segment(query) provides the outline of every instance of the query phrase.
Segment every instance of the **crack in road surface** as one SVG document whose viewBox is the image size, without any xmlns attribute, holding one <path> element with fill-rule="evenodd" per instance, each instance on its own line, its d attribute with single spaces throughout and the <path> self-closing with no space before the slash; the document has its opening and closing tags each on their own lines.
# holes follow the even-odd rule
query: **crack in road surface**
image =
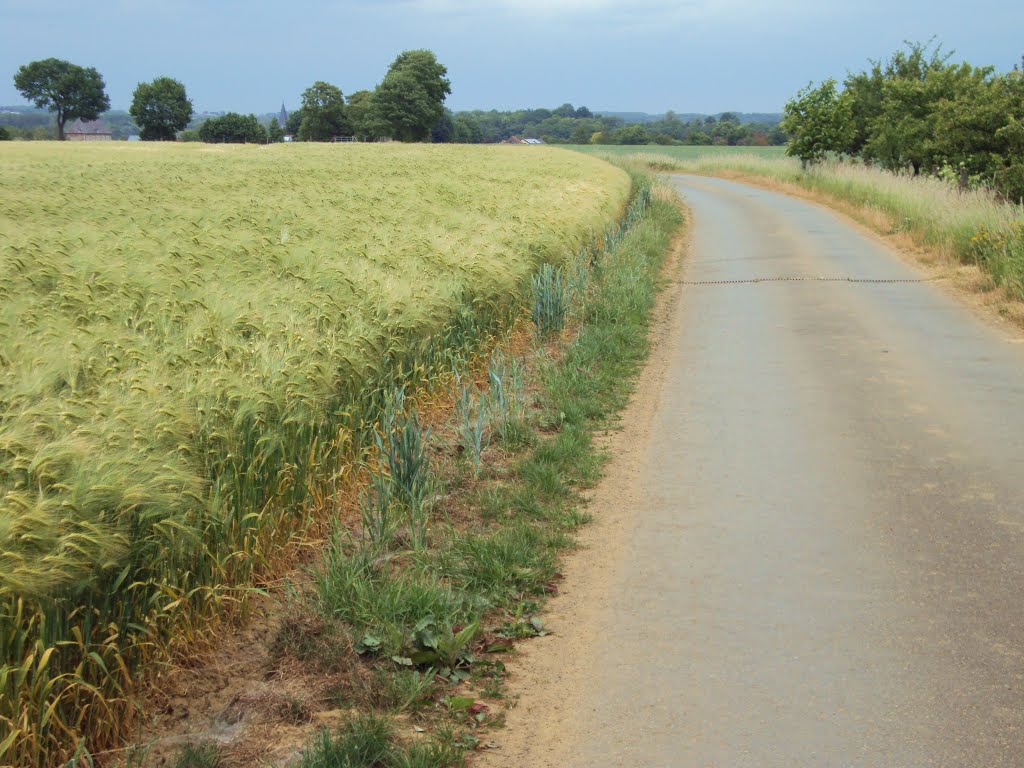
<svg viewBox="0 0 1024 768">
<path fill-rule="evenodd" d="M 484 766 L 683 766 L 732 768 L 786 766 L 1021 766 L 1024 756 L 1024 349 L 969 312 L 884 247 L 816 205 L 724 180 L 673 177 L 694 216 L 687 282 L 740 280 L 752 275 L 869 275 L 890 281 L 868 291 L 852 291 L 839 282 L 825 282 L 810 291 L 798 281 L 769 291 L 705 291 L 684 285 L 615 447 L 616 458 L 593 503 L 597 522 L 583 535 L 586 553 L 566 566 L 565 594 L 553 601 L 549 622 L 557 634 L 528 643 L 512 684 L 521 697 L 496 750 L 477 761 Z"/>
<path fill-rule="evenodd" d="M 677 283 L 685 285 L 724 285 L 787 282 L 839 282 L 867 284 L 920 283 L 940 281 L 942 277 L 912 278 L 876 278 L 805 276 L 774 276 L 772 277 L 759 277 L 713 280 L 684 280 Z"/>
</svg>

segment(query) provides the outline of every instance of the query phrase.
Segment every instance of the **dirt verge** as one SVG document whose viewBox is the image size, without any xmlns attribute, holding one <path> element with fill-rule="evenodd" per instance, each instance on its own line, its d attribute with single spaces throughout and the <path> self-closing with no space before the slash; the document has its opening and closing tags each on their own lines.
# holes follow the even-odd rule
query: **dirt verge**
<svg viewBox="0 0 1024 768">
<path fill-rule="evenodd" d="M 599 437 L 602 449 L 612 457 L 598 486 L 591 493 L 587 507 L 594 521 L 580 530 L 578 550 L 565 558 L 562 570 L 565 577 L 559 594 L 550 600 L 545 610 L 545 623 L 554 633 L 522 644 L 509 666 L 508 692 L 516 704 L 506 715 L 507 728 L 494 734 L 495 749 L 475 755 L 471 764 L 479 768 L 524 767 L 524 756 L 534 742 L 556 745 L 540 764 L 532 761 L 531 766 L 561 766 L 565 760 L 563 750 L 574 741 L 570 732 L 554 732 L 545 714 L 560 710 L 586 712 L 579 670 L 588 662 L 580 652 L 589 646 L 588 638 L 601 630 L 601 618 L 610 597 L 607 587 L 627 552 L 623 545 L 637 514 L 637 483 L 642 452 L 662 395 L 669 364 L 678 343 L 682 307 L 680 286 L 690 243 L 689 215 L 681 203 L 686 221 L 672 247 L 662 271 L 664 287 L 651 318 L 651 355 L 637 382 L 629 404 L 621 415 L 621 429 L 606 432 Z"/>
</svg>

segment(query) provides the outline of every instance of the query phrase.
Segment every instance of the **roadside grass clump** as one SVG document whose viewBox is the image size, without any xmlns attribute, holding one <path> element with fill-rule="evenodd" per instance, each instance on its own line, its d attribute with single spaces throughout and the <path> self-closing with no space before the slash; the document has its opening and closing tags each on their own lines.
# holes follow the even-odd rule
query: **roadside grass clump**
<svg viewBox="0 0 1024 768">
<path fill-rule="evenodd" d="M 394 736 L 393 727 L 389 720 L 375 715 L 367 715 L 352 719 L 337 736 L 332 736 L 327 730 L 323 730 L 311 747 L 304 754 L 298 765 L 302 768 L 363 768 L 388 765 Z"/>
<path fill-rule="evenodd" d="M 374 703 L 384 709 L 395 713 L 414 712 L 426 706 L 432 694 L 438 685 L 436 677 L 432 672 L 415 669 L 398 668 L 394 670 L 380 669 L 376 671 L 378 696 Z"/>
<path fill-rule="evenodd" d="M 415 626 L 428 617 L 446 628 L 469 623 L 481 607 L 477 596 L 463 593 L 455 589 L 435 572 L 414 559 L 388 555 L 380 550 L 347 542 L 343 533 L 335 535 L 325 555 L 323 566 L 315 577 L 316 609 L 327 618 L 344 621 L 351 627 L 357 652 L 369 652 L 386 656 L 409 656 L 416 648 Z"/>
<path fill-rule="evenodd" d="M 375 547 L 401 535 L 420 548 L 428 544 L 425 431 L 410 408 L 393 408 L 394 421 L 383 425 L 392 393 L 447 385 L 451 359 L 473 359 L 520 314 L 535 269 L 576 251 L 621 210 L 629 192 L 627 176 L 599 161 L 551 149 L 527 155 L 498 148 L 377 146 L 226 147 L 20 145 L 0 153 L 0 437 L 0 763 L 44 767 L 123 745 L 134 729 L 144 675 L 206 648 L 219 621 L 244 617 L 254 588 L 275 577 L 297 542 L 322 521 L 368 467 L 381 469 L 367 497 L 363 527 Z M 431 581 L 410 576 L 410 587 L 433 595 Z"/>
<path fill-rule="evenodd" d="M 326 729 L 322 730 L 316 739 L 306 751 L 298 764 L 298 768 L 460 768 L 464 763 L 462 751 L 449 740 L 443 738 L 404 744 L 397 739 L 393 722 L 386 717 L 370 714 L 354 718 L 338 733 L 333 735 Z"/>
<path fill-rule="evenodd" d="M 213 744 L 187 744 L 182 750 L 174 764 L 175 768 L 218 768 L 222 762 L 220 750 Z"/>
<path fill-rule="evenodd" d="M 962 189 L 953 181 L 933 176 L 891 172 L 859 163 L 830 160 L 803 171 L 797 159 L 750 154 L 715 155 L 683 160 L 653 151 L 633 155 L 637 160 L 659 170 L 715 175 L 732 173 L 760 177 L 785 185 L 790 184 L 831 197 L 860 209 L 881 215 L 887 223 L 887 233 L 907 233 L 916 243 L 945 254 L 962 263 L 975 265 L 987 273 L 1015 299 L 1024 301 L 1024 202 L 1002 200 L 984 188 Z"/>
<path fill-rule="evenodd" d="M 461 589 L 486 596 L 491 606 L 505 606 L 517 595 L 540 595 L 555 573 L 555 549 L 550 546 L 551 536 L 539 527 L 522 522 L 503 527 L 493 534 L 467 534 L 454 536 L 446 549 L 439 552 L 435 566 L 445 578 L 459 585 Z"/>
<path fill-rule="evenodd" d="M 408 713 L 440 733 L 454 724 L 461 736 L 445 735 L 425 745 L 419 741 L 397 758 L 387 751 L 394 734 L 378 735 L 367 765 L 430 765 L 439 758 L 459 765 L 462 753 L 479 743 L 477 732 L 501 721 L 476 696 L 501 700 L 505 665 L 496 654 L 507 653 L 515 640 L 549 633 L 538 614 L 546 597 L 557 589 L 559 553 L 576 546 L 573 531 L 591 518 L 580 506 L 579 490 L 596 482 L 603 458 L 592 438 L 593 430 L 613 425 L 615 414 L 625 403 L 648 349 L 648 319 L 658 291 L 663 260 L 682 221 L 678 206 L 665 195 L 652 195 L 649 178 L 634 172 L 634 194 L 621 226 L 610 227 L 600 240 L 611 245 L 609 250 L 580 249 L 574 259 L 586 262 L 585 291 L 577 296 L 579 325 L 571 339 L 532 336 L 534 348 L 521 358 L 504 349 L 458 371 L 451 424 L 432 424 L 431 439 L 445 446 L 444 435 L 454 436 L 450 460 L 430 464 L 430 483 L 437 493 L 437 506 L 428 517 L 430 536 L 422 549 L 397 540 L 383 546 L 338 530 L 323 561 L 312 569 L 313 586 L 300 610 L 318 614 L 326 625 L 339 622 L 356 641 L 355 650 L 374 672 L 377 688 L 362 703 L 363 708 Z M 523 453 L 478 451 L 484 470 L 466 479 L 456 447 L 500 433 L 505 420 L 525 424 L 533 438 Z M 351 730 L 322 733 L 308 751 L 303 765 L 346 765 Z M 470 506 L 474 515 L 462 512 L 457 526 L 443 514 L 446 505 Z M 478 425 L 475 419 L 482 411 L 490 415 Z"/>
</svg>

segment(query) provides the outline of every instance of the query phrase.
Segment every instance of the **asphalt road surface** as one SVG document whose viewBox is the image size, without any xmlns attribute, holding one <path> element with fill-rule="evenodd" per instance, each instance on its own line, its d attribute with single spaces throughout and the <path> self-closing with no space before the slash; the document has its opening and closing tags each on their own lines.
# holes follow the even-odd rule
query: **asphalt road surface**
<svg viewBox="0 0 1024 768">
<path fill-rule="evenodd" d="M 682 286 L 663 382 L 624 503 L 631 507 L 588 614 L 577 626 L 561 626 L 568 639 L 545 638 L 548 674 L 510 716 L 509 743 L 484 762 L 489 765 L 758 767 L 783 766 L 1024 766 L 1024 346 L 1013 332 L 984 321 L 935 283 L 800 280 Z M 692 248 L 684 281 L 746 280 L 778 277 L 916 280 L 924 274 L 821 207 L 725 180 L 679 177 L 672 179 L 692 211 Z"/>
</svg>

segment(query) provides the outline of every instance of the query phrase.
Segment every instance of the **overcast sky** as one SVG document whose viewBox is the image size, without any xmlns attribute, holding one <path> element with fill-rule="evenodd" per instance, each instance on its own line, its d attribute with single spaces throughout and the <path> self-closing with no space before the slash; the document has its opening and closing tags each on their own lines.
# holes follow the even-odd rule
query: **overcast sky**
<svg viewBox="0 0 1024 768">
<path fill-rule="evenodd" d="M 934 35 L 960 59 L 1009 70 L 1024 52 L 1024 2 L 1018 0 L 665 0 L 289 0 L 0 0 L 0 104 L 25 104 L 11 82 L 18 65 L 51 56 L 97 68 L 105 78 L 114 108 L 127 108 L 136 83 L 166 74 L 184 82 L 197 110 L 276 111 L 282 101 L 294 108 L 303 89 L 318 79 L 336 84 L 346 93 L 375 86 L 396 54 L 409 48 L 430 48 L 448 68 L 453 90 L 447 104 L 453 109 L 551 107 L 567 102 L 597 110 L 663 112 L 780 111 L 787 98 L 807 82 L 865 67 L 868 58 L 886 57 L 906 39 L 924 41 Z"/>
</svg>

